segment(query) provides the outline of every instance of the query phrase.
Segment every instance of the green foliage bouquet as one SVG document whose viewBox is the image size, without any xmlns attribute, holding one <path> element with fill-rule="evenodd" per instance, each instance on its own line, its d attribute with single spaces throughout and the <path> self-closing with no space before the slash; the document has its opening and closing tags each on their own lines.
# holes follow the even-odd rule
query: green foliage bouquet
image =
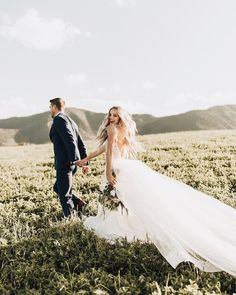
<svg viewBox="0 0 236 295">
<path fill-rule="evenodd" d="M 100 192 L 98 200 L 101 205 L 109 210 L 113 211 L 114 210 L 118 210 L 119 207 L 123 208 L 122 209 L 122 210 L 125 209 L 128 214 L 128 209 L 124 206 L 123 202 L 118 198 L 117 191 L 116 187 L 111 185 L 110 183 L 106 183 L 100 186 Z M 113 171 L 112 175 L 115 177 L 115 173 Z"/>
</svg>

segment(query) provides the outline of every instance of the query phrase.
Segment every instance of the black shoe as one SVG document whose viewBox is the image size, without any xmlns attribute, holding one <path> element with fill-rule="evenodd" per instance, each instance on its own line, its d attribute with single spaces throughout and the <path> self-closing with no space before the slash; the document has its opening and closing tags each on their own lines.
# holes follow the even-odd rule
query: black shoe
<svg viewBox="0 0 236 295">
<path fill-rule="evenodd" d="M 86 204 L 83 200 L 79 199 L 78 203 L 75 205 L 74 209 L 78 214 L 78 216 L 81 216 L 83 214 Z"/>
</svg>

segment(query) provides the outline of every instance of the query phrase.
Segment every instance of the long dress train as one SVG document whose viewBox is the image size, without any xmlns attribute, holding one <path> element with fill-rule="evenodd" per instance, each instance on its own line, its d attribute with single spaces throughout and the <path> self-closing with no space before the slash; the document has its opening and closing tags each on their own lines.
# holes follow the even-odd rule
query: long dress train
<svg viewBox="0 0 236 295">
<path fill-rule="evenodd" d="M 125 237 L 130 241 L 137 239 L 154 243 L 162 255 L 170 264 L 175 269 L 180 262 L 189 261 L 202 270 L 208 272 L 225 271 L 236 277 L 236 210 L 212 197 L 194 189 L 190 186 L 161 174 L 151 169 L 141 161 L 128 159 L 122 156 L 117 146 L 115 146 L 113 152 L 113 168 L 115 172 L 117 180 L 117 194 L 120 199 L 128 210 L 128 214 L 120 206 L 118 210 L 111 211 L 98 204 L 98 214 L 87 218 L 84 223 L 87 228 L 95 230 L 96 234 L 109 240 L 113 240 L 120 237 Z"/>
</svg>

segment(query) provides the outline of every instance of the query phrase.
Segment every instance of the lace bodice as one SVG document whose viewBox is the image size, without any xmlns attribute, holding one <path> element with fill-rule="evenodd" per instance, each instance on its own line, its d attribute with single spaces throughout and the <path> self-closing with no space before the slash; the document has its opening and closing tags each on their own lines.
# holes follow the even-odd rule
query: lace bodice
<svg viewBox="0 0 236 295">
<path fill-rule="evenodd" d="M 111 151 L 113 151 L 112 155 L 113 153 L 113 158 L 123 158 L 127 159 L 129 158 L 129 154 L 128 149 L 124 147 L 121 150 L 118 146 L 116 140 L 115 143 L 113 145 L 113 150 Z M 107 141 L 106 143 L 106 151 L 107 149 Z"/>
<path fill-rule="evenodd" d="M 113 158 L 128 158 L 129 153 L 128 152 L 127 148 L 120 149 L 117 144 L 116 142 L 113 146 Z"/>
</svg>

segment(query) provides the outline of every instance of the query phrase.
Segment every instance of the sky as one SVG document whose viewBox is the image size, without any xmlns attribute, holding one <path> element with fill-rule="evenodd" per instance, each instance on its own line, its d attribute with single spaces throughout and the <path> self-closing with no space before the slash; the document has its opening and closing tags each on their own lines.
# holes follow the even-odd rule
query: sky
<svg viewBox="0 0 236 295">
<path fill-rule="evenodd" d="M 120 105 L 131 113 L 148 113 L 159 117 L 184 112 L 195 109 L 205 109 L 215 105 L 236 104 L 236 0 L 36 0 L 0 0 L 0 90 L 0 118 L 15 116 L 24 116 L 49 110 L 49 99 L 56 97 L 64 97 L 67 107 L 76 107 L 98 112 L 106 112 L 112 105 Z"/>
</svg>

